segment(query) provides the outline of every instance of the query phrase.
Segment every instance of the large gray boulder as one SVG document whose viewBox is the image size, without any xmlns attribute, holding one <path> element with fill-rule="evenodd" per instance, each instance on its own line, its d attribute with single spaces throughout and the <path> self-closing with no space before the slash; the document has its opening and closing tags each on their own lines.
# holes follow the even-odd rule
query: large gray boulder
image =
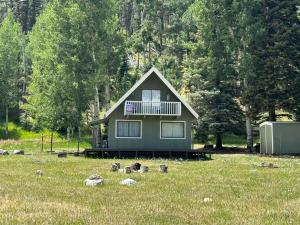
<svg viewBox="0 0 300 225">
<path fill-rule="evenodd" d="M 91 175 L 89 178 L 84 181 L 85 185 L 88 186 L 95 186 L 102 185 L 104 184 L 104 180 L 101 176 L 97 175 Z"/>
<path fill-rule="evenodd" d="M 126 185 L 128 186 L 135 185 L 137 182 L 135 180 L 128 178 L 123 180 L 119 183 L 122 185 Z"/>
</svg>

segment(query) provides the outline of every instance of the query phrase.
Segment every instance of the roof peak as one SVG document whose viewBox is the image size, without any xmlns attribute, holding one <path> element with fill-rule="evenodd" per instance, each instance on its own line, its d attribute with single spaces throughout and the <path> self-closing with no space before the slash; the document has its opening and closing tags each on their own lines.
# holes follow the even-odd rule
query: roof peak
<svg viewBox="0 0 300 225">
<path fill-rule="evenodd" d="M 108 117 L 122 102 L 126 100 L 126 98 L 138 88 L 150 75 L 154 72 L 158 77 L 169 89 L 182 103 L 190 112 L 195 118 L 198 118 L 198 115 L 192 108 L 179 94 L 174 88 L 160 72 L 155 66 L 151 66 L 153 67 L 141 77 L 132 87 L 132 88 L 127 91 L 118 101 L 111 109 L 106 112 L 106 117 Z"/>
</svg>

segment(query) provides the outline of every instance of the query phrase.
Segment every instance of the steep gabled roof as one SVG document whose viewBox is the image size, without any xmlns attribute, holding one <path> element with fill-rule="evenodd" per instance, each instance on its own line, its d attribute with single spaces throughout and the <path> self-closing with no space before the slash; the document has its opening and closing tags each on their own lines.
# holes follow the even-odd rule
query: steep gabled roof
<svg viewBox="0 0 300 225">
<path fill-rule="evenodd" d="M 140 78 L 141 79 L 137 81 L 132 88 L 127 91 L 118 101 L 115 105 L 106 112 L 106 117 L 107 117 L 122 104 L 122 102 L 126 100 L 129 96 L 131 94 L 148 78 L 151 74 L 155 74 L 169 89 L 181 102 L 190 112 L 195 118 L 196 118 L 200 117 L 198 115 L 192 108 L 179 94 L 174 88 L 164 77 L 155 67 L 152 67 L 151 69 Z"/>
</svg>

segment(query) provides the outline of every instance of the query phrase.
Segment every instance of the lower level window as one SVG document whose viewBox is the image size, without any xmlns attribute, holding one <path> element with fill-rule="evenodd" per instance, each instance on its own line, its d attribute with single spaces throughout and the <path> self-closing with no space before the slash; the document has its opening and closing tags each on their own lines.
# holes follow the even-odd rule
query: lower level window
<svg viewBox="0 0 300 225">
<path fill-rule="evenodd" d="M 185 138 L 185 123 L 183 122 L 161 122 L 161 138 Z"/>
<path fill-rule="evenodd" d="M 132 138 L 140 138 L 141 136 L 141 121 L 117 121 L 117 133 L 116 137 L 122 137 L 127 138 L 125 137 Z"/>
</svg>

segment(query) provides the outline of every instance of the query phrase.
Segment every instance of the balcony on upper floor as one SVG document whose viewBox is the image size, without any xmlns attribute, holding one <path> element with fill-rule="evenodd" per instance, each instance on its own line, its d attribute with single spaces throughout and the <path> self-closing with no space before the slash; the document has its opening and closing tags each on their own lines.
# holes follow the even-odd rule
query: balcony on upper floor
<svg viewBox="0 0 300 225">
<path fill-rule="evenodd" d="M 144 116 L 148 115 L 167 116 L 181 116 L 181 102 L 167 102 L 161 101 L 157 102 L 149 101 L 131 101 L 127 100 L 126 102 L 125 100 L 124 111 L 124 115 L 133 115 Z"/>
</svg>

